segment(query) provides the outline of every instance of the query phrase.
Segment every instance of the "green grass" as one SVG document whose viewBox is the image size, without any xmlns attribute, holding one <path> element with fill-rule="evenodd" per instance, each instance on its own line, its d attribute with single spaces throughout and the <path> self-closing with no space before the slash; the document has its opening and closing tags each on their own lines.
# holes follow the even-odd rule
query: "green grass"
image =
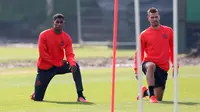
<svg viewBox="0 0 200 112">
<path fill-rule="evenodd" d="M 35 68 L 16 68 L 12 69 L 0 69 L 0 91 L 0 112 L 110 112 L 111 94 L 111 69 L 88 69 L 82 70 L 82 74 L 84 86 L 85 92 L 84 90 L 85 95 L 90 103 L 84 104 L 80 103 L 76 103 L 76 95 L 74 83 L 70 74 L 56 76 L 52 81 L 49 86 L 47 90 L 44 102 L 35 102 L 30 100 L 29 97 L 30 93 L 32 93 L 34 84 L 35 76 Z M 181 67 L 180 70 L 178 82 L 179 89 L 178 92 L 179 106 L 178 104 L 179 112 L 199 112 L 200 106 L 200 91 L 198 91 L 200 76 L 200 66 L 188 66 L 186 67 Z M 138 103 L 135 98 L 136 98 L 138 88 L 138 82 L 135 80 L 134 75 L 132 68 L 117 68 L 116 75 L 115 108 L 115 112 L 138 112 Z M 170 73 L 167 84 L 166 91 L 164 97 L 164 101 L 158 104 L 150 104 L 147 99 L 143 101 L 144 112 L 173 112 L 173 80 Z M 146 84 L 145 78 L 143 76 L 143 84 Z"/>
<path fill-rule="evenodd" d="M 3 62 L 15 60 L 37 60 L 38 56 L 38 53 L 37 48 L 23 48 L 5 47 L 0 47 L 1 54 L 0 58 L 0 62 Z M 103 47 L 87 46 L 88 47 L 78 48 L 74 48 L 75 56 L 77 58 L 97 57 L 112 57 L 113 51 L 112 53 L 112 49 L 107 47 Z M 136 50 L 117 50 L 117 56 L 120 57 L 129 56 L 127 57 L 132 57 L 135 51 Z"/>
</svg>

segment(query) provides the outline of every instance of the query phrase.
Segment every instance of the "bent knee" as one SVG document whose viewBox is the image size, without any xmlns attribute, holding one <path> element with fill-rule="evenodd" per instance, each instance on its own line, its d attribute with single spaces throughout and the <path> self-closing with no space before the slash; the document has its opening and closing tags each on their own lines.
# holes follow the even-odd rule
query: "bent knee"
<svg viewBox="0 0 200 112">
<path fill-rule="evenodd" d="M 78 63 L 76 63 L 76 67 L 79 68 L 80 67 Z"/>
<path fill-rule="evenodd" d="M 157 100 L 160 101 L 162 101 L 163 98 L 163 94 L 157 95 L 159 94 L 155 95 Z"/>
<path fill-rule="evenodd" d="M 34 101 L 42 102 L 44 100 L 42 99 L 34 99 Z"/>
<path fill-rule="evenodd" d="M 164 93 L 163 87 L 158 87 L 154 88 L 154 90 L 156 98 L 158 101 L 162 101 Z"/>
<path fill-rule="evenodd" d="M 159 101 L 162 101 L 162 98 L 158 97 L 155 98 Z"/>
<path fill-rule="evenodd" d="M 151 70 L 155 71 L 156 67 L 156 64 L 152 62 L 147 62 L 146 64 L 146 68 L 147 70 Z"/>
</svg>

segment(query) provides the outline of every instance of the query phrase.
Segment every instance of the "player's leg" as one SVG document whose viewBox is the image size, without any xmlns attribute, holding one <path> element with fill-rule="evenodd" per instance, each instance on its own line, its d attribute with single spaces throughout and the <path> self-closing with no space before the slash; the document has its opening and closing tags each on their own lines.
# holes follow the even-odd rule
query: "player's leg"
<svg viewBox="0 0 200 112">
<path fill-rule="evenodd" d="M 168 73 L 157 66 L 156 68 L 155 75 L 155 86 L 154 90 L 156 98 L 158 101 L 162 101 L 165 89 L 166 82 L 168 74 Z"/>
<path fill-rule="evenodd" d="M 149 94 L 148 90 L 146 86 L 143 86 L 142 89 L 142 98 L 146 98 L 144 97 L 149 96 Z M 137 97 L 137 100 L 139 100 L 139 94 Z"/>
<path fill-rule="evenodd" d="M 142 63 L 142 70 L 145 75 L 149 75 L 147 76 L 150 77 L 150 81 L 152 82 L 148 83 L 149 87 L 148 88 L 152 89 L 151 90 L 151 96 L 155 95 L 154 94 L 153 88 L 150 86 L 154 86 L 154 82 L 153 84 L 154 78 L 153 80 L 154 76 L 154 70 L 155 72 L 154 67 L 155 64 L 151 62 L 146 62 Z M 150 96 L 149 91 L 147 88 L 147 87 L 143 86 L 142 89 L 142 96 L 143 98 L 147 96 Z M 147 82 L 149 82 L 149 78 L 147 78 Z M 137 96 L 137 101 L 139 98 L 139 96 Z M 148 69 L 148 74 L 147 72 Z"/>
<path fill-rule="evenodd" d="M 64 60 L 63 61 L 63 66 L 59 67 L 56 67 L 56 75 L 60 75 L 68 73 L 71 73 L 70 67 L 69 63 Z"/>
<path fill-rule="evenodd" d="M 152 62 L 144 62 L 142 65 L 143 72 L 147 75 L 146 76 L 148 86 L 150 97 L 153 96 L 154 96 L 154 92 L 155 80 L 154 75 L 156 67 L 156 65 Z"/>
<path fill-rule="evenodd" d="M 83 90 L 82 79 L 79 65 L 76 63 L 77 69 L 74 73 L 72 73 L 74 81 L 76 86 L 76 90 L 78 95 L 78 100 L 80 100 L 84 102 L 84 99 L 86 102 L 84 95 L 83 94 Z M 70 67 L 69 63 L 65 62 L 63 66 L 61 67 L 57 67 L 57 74 L 60 74 L 71 73 L 71 70 L 69 69 Z"/>
<path fill-rule="evenodd" d="M 155 88 L 154 89 L 154 93 L 156 97 L 156 98 L 158 101 L 162 101 L 163 95 L 164 95 L 164 91 L 163 87 L 157 87 Z M 144 85 L 142 88 L 143 98 L 147 96 L 149 96 L 149 94 L 148 90 Z M 138 101 L 139 97 L 139 95 L 137 98 Z"/>
<path fill-rule="evenodd" d="M 54 71 L 55 68 L 52 68 L 48 70 L 44 70 L 38 69 L 38 73 L 36 77 L 35 84 L 35 89 L 34 93 L 32 97 L 33 100 L 38 101 L 43 101 L 44 96 L 49 83 L 54 76 L 55 72 Z"/>
<path fill-rule="evenodd" d="M 142 96 L 143 98 L 147 96 L 150 96 L 149 91 L 146 86 L 143 86 L 142 89 Z M 150 63 L 154 64 L 151 62 L 143 62 L 142 65 L 142 70 L 145 75 L 147 74 L 147 69 L 146 65 L 147 63 L 152 64 Z M 137 101 L 139 98 L 139 96 L 137 96 Z M 148 71 L 149 73 L 149 69 L 148 67 Z M 153 69 L 152 72 L 154 71 Z M 154 68 L 153 66 L 152 68 Z M 152 75 L 152 74 L 151 73 L 151 75 Z M 149 75 L 148 74 L 148 76 L 149 76 Z M 147 80 L 148 80 L 148 79 L 147 78 Z M 150 88 L 150 87 L 149 86 L 149 88 Z"/>
<path fill-rule="evenodd" d="M 143 94 L 144 96 L 147 95 L 150 97 L 150 102 L 153 103 L 157 103 L 158 101 L 156 99 L 154 92 L 155 83 L 155 79 L 154 76 L 155 78 L 155 73 L 156 67 L 155 63 L 151 62 L 144 62 L 142 65 L 142 69 L 144 73 L 146 76 L 148 87 L 149 93 L 149 95 L 147 90 L 145 90 Z"/>
<path fill-rule="evenodd" d="M 74 79 L 77 91 L 78 92 L 82 93 L 81 92 L 83 91 L 82 80 L 80 69 L 79 65 L 76 63 L 77 69 L 75 73 L 72 73 L 73 75 L 73 79 Z M 58 67 L 56 69 L 56 74 L 60 74 L 71 73 L 70 67 L 69 62 L 68 64 L 67 62 L 62 65 L 64 66 Z"/>
<path fill-rule="evenodd" d="M 155 88 L 154 89 L 155 95 L 157 100 L 160 101 L 162 101 L 164 93 L 164 91 L 163 87 L 157 87 Z"/>
</svg>

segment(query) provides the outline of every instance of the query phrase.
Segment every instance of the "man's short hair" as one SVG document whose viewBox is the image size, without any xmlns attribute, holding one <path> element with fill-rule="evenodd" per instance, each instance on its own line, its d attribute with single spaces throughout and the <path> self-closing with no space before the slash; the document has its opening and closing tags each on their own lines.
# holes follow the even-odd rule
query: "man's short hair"
<svg viewBox="0 0 200 112">
<path fill-rule="evenodd" d="M 158 12 L 159 13 L 158 9 L 157 9 L 153 7 L 151 8 L 149 8 L 147 12 L 147 16 L 148 15 L 151 13 L 157 13 Z"/>
<path fill-rule="evenodd" d="M 53 17 L 53 21 L 54 21 L 59 18 L 60 18 L 64 19 L 64 15 L 59 13 L 55 14 Z"/>
</svg>

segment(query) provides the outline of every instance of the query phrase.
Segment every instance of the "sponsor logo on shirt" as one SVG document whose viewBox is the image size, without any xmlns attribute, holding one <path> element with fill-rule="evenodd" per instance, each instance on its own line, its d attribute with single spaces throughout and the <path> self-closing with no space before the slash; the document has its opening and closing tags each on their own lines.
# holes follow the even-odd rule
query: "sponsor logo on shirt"
<svg viewBox="0 0 200 112">
<path fill-rule="evenodd" d="M 162 36 L 163 38 L 167 38 L 168 37 L 167 34 L 163 33 Z"/>
<path fill-rule="evenodd" d="M 64 41 L 60 41 L 60 46 L 63 47 L 64 45 Z"/>
</svg>

